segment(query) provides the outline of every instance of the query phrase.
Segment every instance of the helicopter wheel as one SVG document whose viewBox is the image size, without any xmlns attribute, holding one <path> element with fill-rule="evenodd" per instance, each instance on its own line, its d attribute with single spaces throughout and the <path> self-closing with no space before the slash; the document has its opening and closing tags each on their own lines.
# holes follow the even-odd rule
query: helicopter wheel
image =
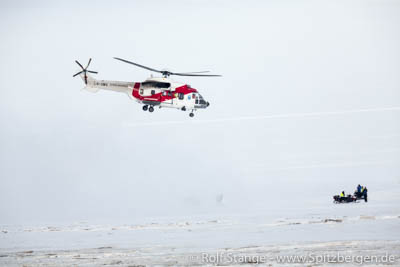
<svg viewBox="0 0 400 267">
<path fill-rule="evenodd" d="M 194 117 L 194 113 L 192 111 L 189 115 L 190 117 Z"/>
<path fill-rule="evenodd" d="M 153 112 L 154 110 L 153 106 L 150 106 L 148 110 L 150 111 L 148 112 Z"/>
<path fill-rule="evenodd" d="M 144 110 L 142 111 L 147 111 L 148 110 L 148 106 L 146 105 L 144 105 L 142 109 Z"/>
</svg>

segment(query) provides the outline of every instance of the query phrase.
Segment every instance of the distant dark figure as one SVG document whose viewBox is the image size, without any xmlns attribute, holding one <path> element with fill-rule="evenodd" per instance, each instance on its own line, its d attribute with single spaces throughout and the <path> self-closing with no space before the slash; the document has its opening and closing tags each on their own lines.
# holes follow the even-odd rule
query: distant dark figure
<svg viewBox="0 0 400 267">
<path fill-rule="evenodd" d="M 365 187 L 364 186 L 362 194 L 364 197 L 365 202 L 368 202 L 367 197 L 368 199 L 368 193 L 367 195 L 368 189 Z"/>
</svg>

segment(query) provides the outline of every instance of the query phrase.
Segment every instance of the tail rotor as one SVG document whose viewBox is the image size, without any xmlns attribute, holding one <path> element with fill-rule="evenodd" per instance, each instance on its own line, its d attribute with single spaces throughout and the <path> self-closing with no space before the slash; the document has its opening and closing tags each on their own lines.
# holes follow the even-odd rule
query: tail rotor
<svg viewBox="0 0 400 267">
<path fill-rule="evenodd" d="M 91 73 L 96 74 L 99 72 L 88 70 L 88 68 L 90 64 L 92 59 L 90 58 L 88 62 L 88 63 L 85 68 L 76 60 L 74 61 L 78 64 L 82 70 L 72 76 L 74 77 L 83 73 L 84 73 L 84 80 L 86 85 L 87 83 L 87 73 Z"/>
</svg>

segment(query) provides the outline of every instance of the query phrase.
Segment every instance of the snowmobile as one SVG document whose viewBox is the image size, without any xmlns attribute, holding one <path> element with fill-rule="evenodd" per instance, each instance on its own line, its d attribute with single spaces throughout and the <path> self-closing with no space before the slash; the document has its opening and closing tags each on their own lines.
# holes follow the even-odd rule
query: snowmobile
<svg viewBox="0 0 400 267">
<path fill-rule="evenodd" d="M 340 195 L 337 195 L 333 196 L 334 201 L 333 201 L 335 204 L 344 203 L 356 202 L 357 201 L 357 197 L 350 195 L 348 195 L 344 197 L 338 196 Z"/>
</svg>

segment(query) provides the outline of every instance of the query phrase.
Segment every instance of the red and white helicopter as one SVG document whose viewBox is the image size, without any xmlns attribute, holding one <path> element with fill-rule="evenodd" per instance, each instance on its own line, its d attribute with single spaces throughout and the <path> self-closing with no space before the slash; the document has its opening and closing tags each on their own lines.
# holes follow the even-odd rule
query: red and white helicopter
<svg viewBox="0 0 400 267">
<path fill-rule="evenodd" d="M 92 92 L 96 92 L 102 89 L 125 93 L 132 99 L 142 104 L 144 111 L 154 112 L 154 106 L 162 107 L 175 108 L 183 111 L 190 110 L 189 116 L 193 118 L 194 112 L 198 109 L 205 109 L 210 105 L 199 93 L 196 89 L 187 84 L 173 81 L 168 78 L 172 75 L 181 76 L 208 77 L 220 77 L 221 75 L 200 74 L 207 73 L 207 71 L 180 73 L 163 70 L 158 70 L 148 67 L 126 60 L 119 58 L 113 58 L 154 72 L 162 73 L 162 77 L 151 77 L 142 82 L 130 82 L 103 80 L 94 79 L 89 73 L 97 74 L 97 72 L 88 70 L 91 60 L 90 58 L 85 68 L 77 61 L 75 61 L 83 70 L 73 75 L 73 77 L 80 75 L 86 85 L 85 89 Z"/>
</svg>

